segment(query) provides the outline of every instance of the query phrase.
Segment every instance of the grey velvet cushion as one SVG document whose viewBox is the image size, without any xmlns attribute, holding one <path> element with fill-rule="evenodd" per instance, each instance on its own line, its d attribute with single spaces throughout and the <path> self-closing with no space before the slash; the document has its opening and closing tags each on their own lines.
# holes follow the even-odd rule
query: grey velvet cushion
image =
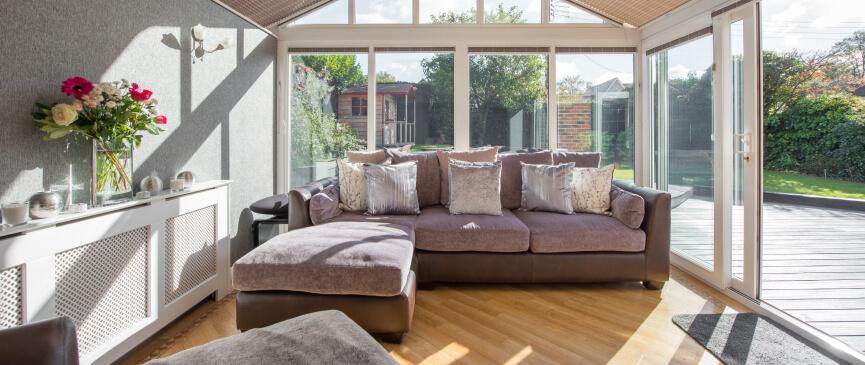
<svg viewBox="0 0 865 365">
<path fill-rule="evenodd" d="M 533 253 L 600 252 L 604 251 L 615 252 L 644 252 L 646 239 L 644 231 L 637 229 L 631 229 L 613 217 L 593 214 L 580 214 L 568 215 L 546 212 L 533 212 L 515 211 L 514 214 L 531 230 L 530 246 Z"/>
<path fill-rule="evenodd" d="M 455 151 L 437 150 L 436 153 L 441 172 L 440 187 L 441 194 L 440 203 L 443 205 L 448 205 L 449 193 L 449 179 L 448 175 L 449 163 L 451 159 L 468 162 L 495 162 L 498 154 L 498 148 L 494 147 L 483 147 L 474 149 L 467 151 Z"/>
<path fill-rule="evenodd" d="M 527 164 L 521 162 L 522 168 L 522 178 L 521 205 L 520 210 L 533 211 L 544 211 L 568 214 L 573 214 L 572 196 L 572 177 L 574 164 L 570 163 L 558 165 L 545 165 Z"/>
<path fill-rule="evenodd" d="M 501 199 L 502 207 L 506 209 L 516 209 L 521 207 L 522 189 L 522 170 L 521 163 L 541 165 L 549 165 L 553 164 L 552 153 L 549 151 L 539 151 L 541 152 L 521 153 L 507 153 L 499 154 L 497 159 L 502 162 L 501 193 Z"/>
<path fill-rule="evenodd" d="M 451 214 L 475 214 L 502 215 L 500 190 L 501 184 L 501 161 L 490 163 L 470 163 L 451 159 L 449 163 L 449 209 Z"/>
<path fill-rule="evenodd" d="M 348 161 L 354 163 L 382 164 L 386 161 L 388 157 L 385 150 L 377 150 L 375 151 L 349 151 L 346 156 Z"/>
<path fill-rule="evenodd" d="M 339 191 L 338 186 L 334 185 L 326 187 L 314 195 L 310 198 L 309 205 L 309 214 L 311 222 L 315 225 L 323 223 L 340 215 L 342 211 L 339 207 Z"/>
<path fill-rule="evenodd" d="M 598 168 L 600 165 L 601 158 L 603 154 L 599 152 L 574 152 L 558 150 L 552 153 L 553 161 L 554 164 L 560 164 L 573 162 L 577 168 Z"/>
<path fill-rule="evenodd" d="M 645 216 L 645 200 L 639 195 L 626 191 L 614 186 L 610 193 L 612 216 L 620 221 L 627 226 L 633 229 L 640 228 Z"/>
<path fill-rule="evenodd" d="M 382 296 L 394 296 L 400 294 L 407 281 L 413 254 L 413 243 L 411 239 L 411 228 L 397 224 L 362 222 L 334 222 L 295 230 L 277 236 L 251 251 L 236 262 L 233 267 L 234 288 L 241 291 L 284 290 L 323 294 Z"/>
<path fill-rule="evenodd" d="M 414 153 L 406 152 L 395 149 L 387 149 L 387 153 L 393 164 L 398 164 L 411 161 L 417 162 L 417 192 L 419 204 L 421 208 L 433 205 L 439 204 L 441 193 L 441 188 L 439 182 L 441 178 L 440 168 L 438 159 L 434 151 Z"/>
<path fill-rule="evenodd" d="M 528 250 L 529 244 L 529 230 L 511 211 L 505 210 L 502 216 L 480 215 L 451 215 L 446 207 L 440 206 L 434 206 L 423 209 L 415 226 L 415 233 L 416 247 L 421 250 L 436 251 L 465 251 L 488 252 L 524 252 Z"/>
<path fill-rule="evenodd" d="M 247 365 L 272 364 L 398 364 L 384 348 L 365 331 L 340 311 L 322 311 L 296 317 L 267 327 L 254 329 L 182 351 L 167 358 L 153 360 L 147 363 L 151 365 L 189 365 L 218 364 Z"/>
<path fill-rule="evenodd" d="M 393 165 L 365 165 L 364 171 L 366 182 L 366 196 L 367 214 L 371 215 L 392 214 L 419 214 L 418 195 L 416 186 L 417 176 L 417 162 L 410 161 Z"/>
</svg>

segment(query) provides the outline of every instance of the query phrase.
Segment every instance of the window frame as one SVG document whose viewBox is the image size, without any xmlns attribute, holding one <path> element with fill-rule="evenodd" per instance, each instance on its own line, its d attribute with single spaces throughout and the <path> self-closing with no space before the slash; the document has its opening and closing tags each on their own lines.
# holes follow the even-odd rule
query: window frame
<svg viewBox="0 0 865 365">
<path fill-rule="evenodd" d="M 368 100 L 366 96 L 351 96 L 351 113 L 352 117 L 362 117 L 368 115 Z M 356 106 L 355 101 L 358 101 L 357 105 Z"/>
</svg>

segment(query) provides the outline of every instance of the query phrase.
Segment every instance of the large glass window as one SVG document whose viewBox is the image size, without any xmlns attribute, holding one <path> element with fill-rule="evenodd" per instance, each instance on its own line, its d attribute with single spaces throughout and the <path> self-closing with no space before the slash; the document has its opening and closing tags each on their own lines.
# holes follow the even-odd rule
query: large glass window
<svg viewBox="0 0 865 365">
<path fill-rule="evenodd" d="M 603 19 L 579 7 L 568 0 L 550 0 L 550 23 L 569 23 L 592 24 L 600 24 L 605 23 Z"/>
<path fill-rule="evenodd" d="M 475 1 L 455 0 L 419 0 L 419 23 L 450 24 L 469 24 L 477 22 L 476 14 Z"/>
<path fill-rule="evenodd" d="M 366 54 L 293 54 L 290 58 L 290 75 L 291 79 L 290 100 L 291 141 L 291 186 L 295 187 L 322 178 L 335 175 L 335 158 L 343 157 L 346 151 L 362 149 L 366 147 L 366 89 L 367 77 Z"/>
<path fill-rule="evenodd" d="M 316 9 L 309 13 L 304 15 L 297 19 L 290 22 L 291 25 L 318 24 L 348 24 L 348 0 L 336 0 Z"/>
<path fill-rule="evenodd" d="M 616 164 L 615 177 L 619 179 L 634 180 L 634 54 L 594 54 L 556 54 L 556 73 L 558 136 L 558 148 L 573 151 L 598 151 L 604 154 L 603 164 Z"/>
<path fill-rule="evenodd" d="M 491 145 L 502 147 L 502 151 L 528 150 L 548 147 L 547 88 L 547 66 L 548 58 L 546 54 L 482 54 L 470 54 L 470 141 L 472 147 Z"/>
<path fill-rule="evenodd" d="M 453 147 L 453 53 L 388 53 L 376 54 L 377 82 L 376 147 L 397 147 L 412 145 L 415 150 L 429 150 Z"/>
<path fill-rule="evenodd" d="M 485 23 L 541 23 L 541 0 L 484 0 L 485 18 Z"/>
<path fill-rule="evenodd" d="M 654 175 L 656 187 L 670 192 L 672 197 L 671 245 L 676 253 L 712 272 L 714 265 L 714 159 L 712 87 L 713 36 L 707 36 L 651 55 L 654 135 L 655 160 L 654 165 Z"/>
<path fill-rule="evenodd" d="M 355 20 L 357 24 L 377 24 L 400 23 L 412 23 L 412 0 L 355 0 Z"/>
</svg>

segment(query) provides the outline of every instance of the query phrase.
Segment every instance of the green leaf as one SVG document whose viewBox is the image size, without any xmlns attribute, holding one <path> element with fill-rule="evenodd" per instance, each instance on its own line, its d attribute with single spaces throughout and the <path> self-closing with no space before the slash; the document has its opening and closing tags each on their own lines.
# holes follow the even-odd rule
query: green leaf
<svg viewBox="0 0 865 365">
<path fill-rule="evenodd" d="M 56 139 L 61 138 L 65 136 L 71 132 L 70 130 L 63 128 L 65 129 L 59 129 L 52 132 L 47 136 L 51 139 Z"/>
</svg>

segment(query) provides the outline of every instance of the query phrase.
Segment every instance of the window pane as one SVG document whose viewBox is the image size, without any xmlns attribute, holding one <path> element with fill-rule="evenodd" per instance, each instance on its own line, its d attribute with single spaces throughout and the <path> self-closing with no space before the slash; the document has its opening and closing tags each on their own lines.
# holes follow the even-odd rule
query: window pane
<svg viewBox="0 0 865 365">
<path fill-rule="evenodd" d="M 605 23 L 603 19 L 581 8 L 567 0 L 550 0 L 550 23 L 571 23 L 594 24 L 600 24 Z"/>
<path fill-rule="evenodd" d="M 541 0 L 484 0 L 485 18 L 485 23 L 541 23 Z"/>
<path fill-rule="evenodd" d="M 420 23 L 454 24 L 477 23 L 476 15 L 475 1 L 459 0 L 419 0 L 419 18 Z"/>
<path fill-rule="evenodd" d="M 359 24 L 376 24 L 399 23 L 412 23 L 412 0 L 355 0 L 356 16 L 355 21 Z"/>
<path fill-rule="evenodd" d="M 685 258 L 713 272 L 714 258 L 714 221 L 713 122 L 712 87 L 713 37 L 707 36 L 653 55 L 650 62 L 654 72 L 652 89 L 654 110 L 655 168 L 656 187 L 670 192 L 673 200 L 671 218 L 671 243 L 673 251 Z"/>
<path fill-rule="evenodd" d="M 289 23 L 292 25 L 313 24 L 348 24 L 348 0 L 336 0 L 309 13 Z"/>
<path fill-rule="evenodd" d="M 602 164 L 616 164 L 615 175 L 617 179 L 634 180 L 634 91 L 633 82 L 634 58 L 633 54 L 558 54 L 556 58 L 556 66 L 558 102 L 558 148 L 573 151 L 599 151 L 604 153 Z"/>
<path fill-rule="evenodd" d="M 290 95 L 291 145 L 290 152 L 291 186 L 295 187 L 322 178 L 335 175 L 335 158 L 343 157 L 346 151 L 364 149 L 366 145 L 366 116 L 354 116 L 355 107 L 353 97 L 362 97 L 357 102 L 365 114 L 365 106 L 367 75 L 366 54 L 334 54 L 318 55 L 307 54 L 290 56 L 291 84 Z"/>
<path fill-rule="evenodd" d="M 539 54 L 519 54 L 511 55 L 489 54 L 472 54 L 470 58 L 470 141 L 472 147 L 491 145 L 502 146 L 502 151 L 513 151 L 548 147 L 547 94 L 547 56 Z"/>
</svg>

